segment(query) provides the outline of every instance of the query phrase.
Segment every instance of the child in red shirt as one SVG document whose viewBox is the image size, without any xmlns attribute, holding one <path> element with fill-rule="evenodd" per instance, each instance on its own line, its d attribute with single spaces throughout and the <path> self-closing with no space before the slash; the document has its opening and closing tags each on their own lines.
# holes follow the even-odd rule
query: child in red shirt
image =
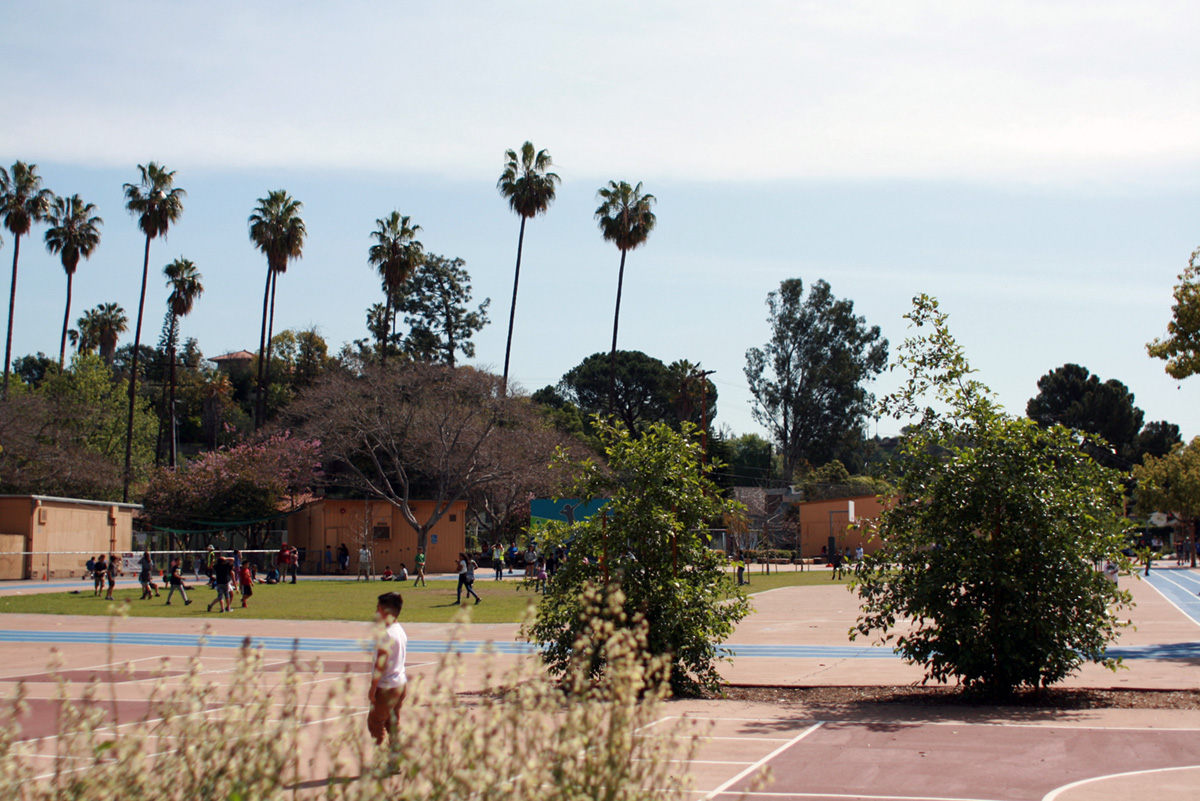
<svg viewBox="0 0 1200 801">
<path fill-rule="evenodd" d="M 243 562 L 239 574 L 239 580 L 242 604 L 243 609 L 247 607 L 247 600 L 253 593 L 254 576 L 248 563 Z"/>
</svg>

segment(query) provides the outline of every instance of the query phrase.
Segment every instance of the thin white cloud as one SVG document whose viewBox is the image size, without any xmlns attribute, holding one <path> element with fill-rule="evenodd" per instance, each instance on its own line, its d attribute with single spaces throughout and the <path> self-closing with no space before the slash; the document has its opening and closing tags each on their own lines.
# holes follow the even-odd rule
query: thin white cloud
<svg viewBox="0 0 1200 801">
<path fill-rule="evenodd" d="M 194 167 L 285 166 L 419 171 L 458 177 L 494 170 L 498 151 L 527 137 L 546 144 L 573 174 L 760 180 L 796 178 L 945 178 L 1041 183 L 1126 181 L 1151 175 L 1194 177 L 1200 162 L 1200 69 L 1191 36 L 1200 21 L 1200 5 L 1182 2 L 1013 2 L 754 2 L 490 3 L 112 3 L 88 5 L 54 2 L 6 8 L 6 47 L 0 51 L 6 124 L 0 132 L 0 151 L 47 160 L 89 164 L 135 163 L 153 157 Z"/>
</svg>

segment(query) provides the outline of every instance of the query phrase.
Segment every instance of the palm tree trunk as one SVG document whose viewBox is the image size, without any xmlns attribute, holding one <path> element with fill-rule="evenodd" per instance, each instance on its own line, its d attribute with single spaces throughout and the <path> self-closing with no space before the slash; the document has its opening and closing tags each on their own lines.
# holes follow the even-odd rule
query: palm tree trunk
<svg viewBox="0 0 1200 801">
<path fill-rule="evenodd" d="M 148 267 L 151 237 L 147 234 L 145 247 L 143 271 L 131 366 L 131 373 L 129 379 L 129 396 L 123 486 L 123 502 L 129 502 L 129 491 L 132 478 L 132 470 L 131 466 L 132 452 L 133 423 L 135 406 L 140 344 L 140 334 L 142 326 L 144 305 L 148 276 Z"/>
<path fill-rule="evenodd" d="M 260 347 L 258 353 L 258 373 L 256 386 L 258 395 L 255 399 L 255 409 L 254 420 L 256 429 L 262 425 L 262 420 L 260 416 L 261 400 L 263 392 L 263 371 L 266 348 L 266 341 L 268 306 L 270 294 L 272 270 L 268 261 L 267 279 L 264 294 L 264 299 L 261 330 L 260 335 Z"/>
<path fill-rule="evenodd" d="M 170 351 L 169 394 L 169 401 L 167 411 L 170 423 L 168 429 L 168 434 L 170 438 L 169 451 L 169 467 L 174 470 L 177 465 L 177 446 L 175 409 L 176 391 L 176 343 L 177 333 L 176 329 L 178 317 L 172 313 L 169 339 L 168 343 Z"/>
<path fill-rule="evenodd" d="M 385 326 L 383 338 L 381 342 L 380 361 L 381 366 L 386 365 L 386 361 L 387 353 L 390 341 L 389 334 L 389 329 L 394 337 L 394 319 L 392 316 L 391 290 L 385 286 Z"/>
<path fill-rule="evenodd" d="M 9 383 L 12 343 L 13 321 L 15 306 L 15 296 L 17 283 L 20 235 L 16 235 L 14 239 L 13 261 L 8 315 L 3 382 L 3 387 L 0 397 L 6 401 Z"/>
<path fill-rule="evenodd" d="M 67 273 L 67 279 L 68 281 L 66 307 L 60 344 L 60 371 L 64 368 L 65 362 L 65 351 L 68 334 L 69 319 L 72 299 L 73 277 L 73 273 Z"/>
<path fill-rule="evenodd" d="M 622 248 L 614 319 L 612 343 L 610 354 L 610 374 L 608 406 L 608 410 L 611 415 L 615 408 L 615 396 L 616 350 L 619 318 L 623 281 L 623 274 L 627 251 Z"/>
<path fill-rule="evenodd" d="M 263 380 L 263 390 L 261 398 L 262 412 L 262 421 L 265 425 L 267 410 L 267 397 L 269 389 L 270 375 L 271 344 L 273 336 L 273 322 L 275 299 L 275 294 L 278 272 L 273 272 L 271 277 L 270 290 L 270 310 L 268 322 Z"/>
<path fill-rule="evenodd" d="M 514 280 L 514 285 L 506 345 L 505 358 L 502 381 L 502 391 L 506 396 L 509 371 L 511 345 L 513 332 L 519 280 L 519 276 L 523 246 L 523 237 L 527 218 L 522 214 L 521 219 Z"/>
</svg>

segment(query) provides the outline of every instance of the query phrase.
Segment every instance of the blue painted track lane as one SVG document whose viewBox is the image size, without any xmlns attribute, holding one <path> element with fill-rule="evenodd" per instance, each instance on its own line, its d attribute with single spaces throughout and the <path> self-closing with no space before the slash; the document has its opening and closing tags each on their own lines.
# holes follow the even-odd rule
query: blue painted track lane
<svg viewBox="0 0 1200 801">
<path fill-rule="evenodd" d="M 0 630 L 0 643 L 122 645 L 193 649 L 201 648 L 236 649 L 242 647 L 248 638 L 238 636 L 159 633 L 56 631 Z M 723 646 L 722 651 L 734 658 L 899 659 L 889 648 L 870 646 L 740 644 Z M 369 652 L 371 646 L 366 640 L 319 638 L 249 637 L 250 646 L 269 651 L 333 652 Z M 523 642 L 490 642 L 469 640 L 455 643 L 438 640 L 410 640 L 408 646 L 410 653 L 439 654 L 452 648 L 459 653 L 472 654 L 491 652 L 508 655 L 529 655 L 537 652 L 535 645 Z M 1111 648 L 1108 655 L 1128 659 L 1200 659 L 1200 642 L 1187 643 Z"/>
<path fill-rule="evenodd" d="M 1190 569 L 1170 568 L 1168 569 L 1152 569 L 1149 576 L 1141 577 L 1157 590 L 1170 602 L 1200 626 L 1200 572 Z"/>
</svg>

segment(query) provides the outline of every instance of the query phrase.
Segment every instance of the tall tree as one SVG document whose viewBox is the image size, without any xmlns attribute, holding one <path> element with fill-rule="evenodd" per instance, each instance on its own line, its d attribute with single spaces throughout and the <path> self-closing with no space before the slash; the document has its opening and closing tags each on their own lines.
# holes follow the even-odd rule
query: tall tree
<svg viewBox="0 0 1200 801">
<path fill-rule="evenodd" d="M 866 558 L 855 581 L 862 607 L 855 630 L 863 635 L 880 632 L 906 660 L 924 665 L 927 680 L 958 683 L 968 689 L 1003 697 L 1019 687 L 1045 687 L 1065 679 L 1087 660 L 1117 669 L 1106 649 L 1125 624 L 1117 615 L 1132 599 L 1095 568 L 1096 562 L 1123 561 L 1119 549 L 1125 544 L 1121 474 L 1098 463 L 1079 450 L 1076 433 L 1061 426 L 1043 427 L 1025 419 L 1007 416 L 986 387 L 971 376 L 972 371 L 934 299 L 919 295 L 908 318 L 920 333 L 903 344 L 898 366 L 909 374 L 901 388 L 882 403 L 884 413 L 910 422 L 904 436 L 904 465 L 895 499 L 880 519 L 881 550 Z"/>
<path fill-rule="evenodd" d="M 268 192 L 268 197 L 258 199 L 258 206 L 249 218 L 249 236 L 254 245 L 266 256 L 268 264 L 260 339 L 258 378 L 258 394 L 255 419 L 256 428 L 264 423 L 266 415 L 266 398 L 269 382 L 270 342 L 273 331 L 275 284 L 278 275 L 286 271 L 288 263 L 301 257 L 306 233 L 305 223 L 299 214 L 303 204 L 290 196 L 283 189 Z"/>
<path fill-rule="evenodd" d="M 1182 379 L 1200 372 L 1200 248 L 1192 252 L 1185 270 L 1178 276 L 1179 281 L 1173 292 L 1175 302 L 1172 308 L 1172 319 L 1168 324 L 1167 336 L 1147 344 L 1149 356 L 1167 361 L 1165 369 L 1168 374 L 1177 379 Z"/>
<path fill-rule="evenodd" d="M 557 387 L 558 393 L 588 415 L 602 414 L 606 409 L 619 420 L 635 437 L 655 422 L 672 421 L 673 415 L 671 373 L 663 361 L 639 351 L 621 351 L 615 356 L 596 353 L 588 357 L 564 375 Z M 615 363 L 617 376 L 613 382 L 612 368 Z"/>
<path fill-rule="evenodd" d="M 555 197 L 556 187 L 562 180 L 556 173 L 548 171 L 552 164 L 552 158 L 547 150 L 536 151 L 532 143 L 527 140 L 522 146 L 519 154 L 511 149 L 506 151 L 506 165 L 496 186 L 500 194 L 508 200 L 511 210 L 520 216 L 520 226 L 513 293 L 505 352 L 505 359 L 502 379 L 503 387 L 507 392 L 511 348 L 526 220 L 546 212 Z"/>
<path fill-rule="evenodd" d="M 1190 443 L 1177 445 L 1171 453 L 1160 457 L 1147 455 L 1141 464 L 1133 467 L 1133 474 L 1136 484 L 1135 496 L 1140 514 L 1147 515 L 1155 511 L 1173 512 L 1186 528 L 1182 534 L 1192 567 L 1196 567 L 1196 536 L 1197 522 L 1200 518 L 1200 438 L 1194 438 Z"/>
<path fill-rule="evenodd" d="M 0 166 L 0 213 L 5 225 L 14 236 L 12 270 L 8 315 L 3 382 L 3 388 L 0 397 L 7 399 L 11 359 L 13 324 L 20 244 L 21 237 L 29 233 L 33 223 L 42 220 L 49 209 L 53 195 L 51 191 L 42 187 L 42 179 L 37 173 L 37 165 L 16 161 L 9 172 Z"/>
<path fill-rule="evenodd" d="M 147 165 L 138 165 L 140 180 L 138 184 L 125 183 L 126 209 L 138 220 L 138 225 L 146 236 L 143 269 L 129 384 L 128 418 L 123 500 L 127 502 L 132 475 L 131 468 L 134 414 L 137 388 L 140 341 L 147 283 L 150 247 L 151 241 L 160 235 L 165 237 L 170 227 L 182 215 L 185 190 L 174 186 L 175 173 L 152 161 Z"/>
<path fill-rule="evenodd" d="M 482 371 L 416 362 L 402 362 L 387 370 L 367 364 L 359 371 L 329 370 L 288 407 L 289 426 L 321 442 L 331 482 L 392 503 L 417 534 L 419 546 L 425 546 L 428 533 L 456 502 L 495 482 L 508 482 L 526 468 L 504 446 L 528 427 L 541 430 L 544 426 L 529 402 L 501 394 L 499 378 Z M 416 499 L 432 501 L 427 517 L 418 518 Z"/>
<path fill-rule="evenodd" d="M 650 194 L 642 194 L 642 183 L 632 186 L 626 182 L 610 181 L 608 186 L 600 189 L 597 194 L 602 203 L 594 212 L 604 239 L 614 243 L 621 253 L 614 319 L 612 343 L 610 351 L 610 412 L 615 399 L 616 365 L 616 349 L 624 270 L 627 252 L 644 243 L 655 226 L 656 218 L 651 209 L 657 198 Z"/>
<path fill-rule="evenodd" d="M 63 368 L 64 364 L 72 297 L 73 280 L 80 258 L 88 259 L 100 242 L 100 228 L 104 220 L 94 215 L 95 205 L 84 202 L 77 193 L 70 198 L 56 197 L 47 215 L 48 228 L 44 236 L 46 247 L 52 254 L 58 254 L 67 277 L 67 297 L 60 344 L 59 367 Z"/>
<path fill-rule="evenodd" d="M 837 300 L 824 280 L 815 281 L 805 299 L 801 279 L 787 279 L 767 297 L 772 337 L 764 347 L 748 349 L 745 372 L 754 400 L 753 417 L 771 432 L 781 449 L 786 475 L 791 477 L 803 460 L 817 466 L 836 457 L 848 438 L 861 439 L 863 423 L 874 400 L 862 385 L 886 367 L 887 345 L 878 326 L 868 327 L 864 318 L 854 315 L 852 300 Z"/>
<path fill-rule="evenodd" d="M 727 657 L 720 644 L 750 611 L 749 601 L 727 571 L 725 554 L 709 547 L 709 525 L 725 516 L 740 517 L 741 504 L 725 497 L 705 475 L 701 450 L 694 426 L 686 425 L 678 432 L 659 422 L 636 438 L 622 426 L 601 422 L 597 430 L 604 446 L 608 469 L 602 468 L 594 457 L 575 462 L 560 457 L 557 468 L 566 468 L 574 480 L 567 491 L 576 498 L 610 498 L 600 512 L 573 524 L 551 523 L 537 533 L 543 550 L 570 544 L 571 555 L 546 589 L 534 620 L 523 632 L 543 647 L 542 654 L 552 672 L 561 674 L 575 655 L 574 643 L 596 621 L 582 609 L 581 599 L 591 590 L 619 598 L 628 617 L 643 614 L 648 625 L 646 648 L 649 655 L 670 655 L 670 684 L 676 695 L 715 690 L 721 681 L 716 664 Z"/>
<path fill-rule="evenodd" d="M 1066 364 L 1049 372 L 1037 381 L 1039 393 L 1027 403 L 1026 415 L 1043 426 L 1060 425 L 1079 431 L 1085 436 L 1085 450 L 1107 466 L 1128 469 L 1137 456 L 1137 438 L 1143 424 L 1144 414 L 1134 403 L 1134 396 L 1122 382 L 1112 378 L 1103 382 L 1086 368 L 1075 364 Z"/>
<path fill-rule="evenodd" d="M 471 302 L 470 277 L 461 258 L 452 259 L 429 253 L 412 277 L 409 288 L 400 304 L 400 310 L 405 313 L 405 323 L 409 328 L 405 351 L 416 358 L 455 366 L 457 351 L 470 358 L 476 354 L 471 337 L 488 323 L 487 309 L 491 299 L 487 299 L 472 312 L 467 305 Z"/>
<path fill-rule="evenodd" d="M 370 247 L 368 262 L 379 271 L 385 295 L 385 316 L 389 325 L 391 337 L 395 334 L 395 319 L 401 286 L 411 277 L 424 258 L 422 243 L 416 240 L 415 236 L 422 228 L 418 225 L 412 225 L 410 216 L 403 216 L 397 211 L 393 211 L 389 217 L 376 220 L 377 229 L 370 234 L 376 243 Z M 381 363 L 386 363 L 387 352 L 390 346 L 390 336 L 385 336 L 382 344 Z"/>
<path fill-rule="evenodd" d="M 169 383 L 169 400 L 167 412 L 170 419 L 169 467 L 175 468 L 177 463 L 176 406 L 176 356 L 179 318 L 190 313 L 196 300 L 203 294 L 202 276 L 192 261 L 181 257 L 163 267 L 167 286 L 171 291 L 167 301 L 170 318 L 168 335 Z"/>
</svg>

